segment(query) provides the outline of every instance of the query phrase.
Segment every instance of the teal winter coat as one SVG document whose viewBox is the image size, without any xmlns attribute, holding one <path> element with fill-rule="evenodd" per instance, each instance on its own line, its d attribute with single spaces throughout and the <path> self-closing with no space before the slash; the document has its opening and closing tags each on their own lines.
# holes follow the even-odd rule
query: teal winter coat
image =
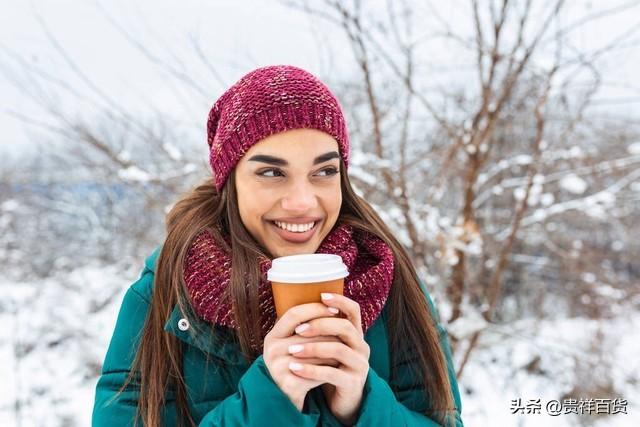
<svg viewBox="0 0 640 427">
<path fill-rule="evenodd" d="M 271 378 L 262 356 L 248 364 L 242 356 L 237 344 L 231 340 L 217 339 L 210 335 L 229 336 L 221 325 L 211 328 L 196 316 L 184 317 L 176 304 L 163 329 L 183 341 L 183 373 L 186 385 L 190 413 L 199 426 L 296 426 L 342 426 L 329 410 L 319 386 L 309 392 L 301 413 Z M 115 400 L 107 404 L 124 383 L 135 355 L 151 298 L 158 248 L 145 260 L 145 266 L 138 280 L 130 286 L 123 299 L 113 334 L 97 384 L 92 419 L 93 427 L 133 426 L 139 392 L 131 383 Z M 386 307 L 366 333 L 364 338 L 370 347 L 369 367 L 357 426 L 440 426 L 437 422 L 421 414 L 429 406 L 419 380 L 411 375 L 406 364 L 401 365 L 393 383 L 389 381 L 390 364 L 386 325 L 387 312 Z M 446 355 L 450 382 L 457 409 L 456 427 L 463 426 L 460 416 L 461 403 L 446 332 L 438 321 L 440 341 Z M 164 427 L 175 426 L 177 409 L 172 391 L 168 391 L 163 412 Z M 437 319 L 437 313 L 429 295 L 423 287 L 426 297 Z M 216 362 L 205 363 L 207 354 L 211 360 L 223 360 L 226 368 Z M 192 331 L 206 331 L 197 335 Z"/>
</svg>

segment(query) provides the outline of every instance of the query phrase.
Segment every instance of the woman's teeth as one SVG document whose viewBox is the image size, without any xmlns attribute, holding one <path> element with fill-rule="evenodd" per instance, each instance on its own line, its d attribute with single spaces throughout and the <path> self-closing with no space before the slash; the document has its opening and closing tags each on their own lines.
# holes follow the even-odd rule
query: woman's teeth
<svg viewBox="0 0 640 427">
<path fill-rule="evenodd" d="M 315 222 L 313 222 L 306 224 L 289 224 L 277 221 L 273 222 L 279 227 L 288 231 L 300 233 L 305 232 L 312 228 L 315 224 Z"/>
</svg>

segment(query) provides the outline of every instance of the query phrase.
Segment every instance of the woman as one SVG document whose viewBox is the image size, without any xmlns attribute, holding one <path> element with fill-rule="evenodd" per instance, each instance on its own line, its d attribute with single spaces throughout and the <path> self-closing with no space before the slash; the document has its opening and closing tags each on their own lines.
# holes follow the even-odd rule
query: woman
<svg viewBox="0 0 640 427">
<path fill-rule="evenodd" d="M 146 261 L 141 277 L 126 292 L 97 386 L 93 417 L 93 426 L 123 426 L 141 422 L 147 426 L 225 426 L 460 425 L 460 400 L 446 334 L 438 322 L 437 313 L 402 246 L 368 203 L 354 193 L 348 178 L 349 143 L 345 120 L 337 99 L 322 82 L 306 71 L 292 66 L 268 66 L 249 72 L 223 94 L 211 108 L 207 125 L 212 176 L 176 203 L 167 216 L 167 240 Z M 276 321 L 273 299 L 266 273 L 274 257 L 317 252 L 339 254 L 349 269 L 344 295 L 327 294 L 322 302 L 294 306 Z"/>
</svg>

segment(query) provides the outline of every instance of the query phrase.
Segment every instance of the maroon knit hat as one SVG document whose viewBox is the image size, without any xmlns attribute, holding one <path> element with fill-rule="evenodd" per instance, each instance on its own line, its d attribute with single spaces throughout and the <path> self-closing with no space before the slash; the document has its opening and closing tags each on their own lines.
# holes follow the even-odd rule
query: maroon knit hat
<svg viewBox="0 0 640 427">
<path fill-rule="evenodd" d="M 276 65 L 259 68 L 247 74 L 222 94 L 210 110 L 207 125 L 207 137 L 210 150 L 209 161 L 213 171 L 216 187 L 220 192 L 230 173 L 240 159 L 252 145 L 273 134 L 291 129 L 310 128 L 326 132 L 336 139 L 342 159 L 347 168 L 349 155 L 349 142 L 345 119 L 338 101 L 325 84 L 309 72 L 291 65 Z"/>
</svg>

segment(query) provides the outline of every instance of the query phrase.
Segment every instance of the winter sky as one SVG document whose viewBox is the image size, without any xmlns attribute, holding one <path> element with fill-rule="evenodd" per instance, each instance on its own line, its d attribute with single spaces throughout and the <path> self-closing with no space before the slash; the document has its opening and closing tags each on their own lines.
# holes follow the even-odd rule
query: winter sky
<svg viewBox="0 0 640 427">
<path fill-rule="evenodd" d="M 212 104 L 226 87 L 252 68 L 268 64 L 287 63 L 298 65 L 322 76 L 346 76 L 355 70 L 351 52 L 339 29 L 329 27 L 312 29 L 308 17 L 273 0 L 245 0 L 223 1 L 187 0 L 178 2 L 165 0 L 110 1 L 48 0 L 0 0 L 0 92 L 4 101 L 0 114 L 0 127 L 3 131 L 0 147 L 13 151 L 34 150 L 33 144 L 29 144 L 25 126 L 15 113 L 45 121 L 41 111 L 30 98 L 10 83 L 10 77 L 25 76 L 8 52 L 18 54 L 29 63 L 41 66 L 79 91 L 90 93 L 90 87 L 80 79 L 48 39 L 44 25 L 87 79 L 130 111 L 148 113 L 152 106 L 165 113 L 183 118 L 203 128 L 209 106 L 201 97 L 193 97 L 183 89 L 167 83 L 166 75 L 128 41 L 115 27 L 121 27 L 155 54 L 169 59 L 168 50 L 177 56 L 171 61 L 180 70 L 196 78 Z M 626 48 L 604 63 L 605 83 L 595 105 L 628 112 L 638 111 L 640 88 L 635 79 L 640 68 L 640 48 Z M 640 28 L 640 7 L 635 6 L 602 23 L 597 22 L 588 31 L 576 31 L 574 43 L 581 48 L 597 46 L 634 27 Z M 628 7 L 629 1 L 581 0 L 571 2 L 562 19 L 569 22 L 598 8 Z M 195 57 L 189 47 L 189 36 L 199 36 L 206 59 L 218 70 L 220 80 L 214 78 Z M 465 1 L 436 2 L 443 17 L 452 22 L 465 22 L 460 10 Z M 68 96 L 57 101 L 65 111 L 85 111 Z M 640 30 L 629 38 L 638 44 Z M 365 2 L 380 5 L 381 1 Z M 330 53 L 327 44 L 334 46 Z M 335 49 L 343 44 L 345 49 Z"/>
</svg>

